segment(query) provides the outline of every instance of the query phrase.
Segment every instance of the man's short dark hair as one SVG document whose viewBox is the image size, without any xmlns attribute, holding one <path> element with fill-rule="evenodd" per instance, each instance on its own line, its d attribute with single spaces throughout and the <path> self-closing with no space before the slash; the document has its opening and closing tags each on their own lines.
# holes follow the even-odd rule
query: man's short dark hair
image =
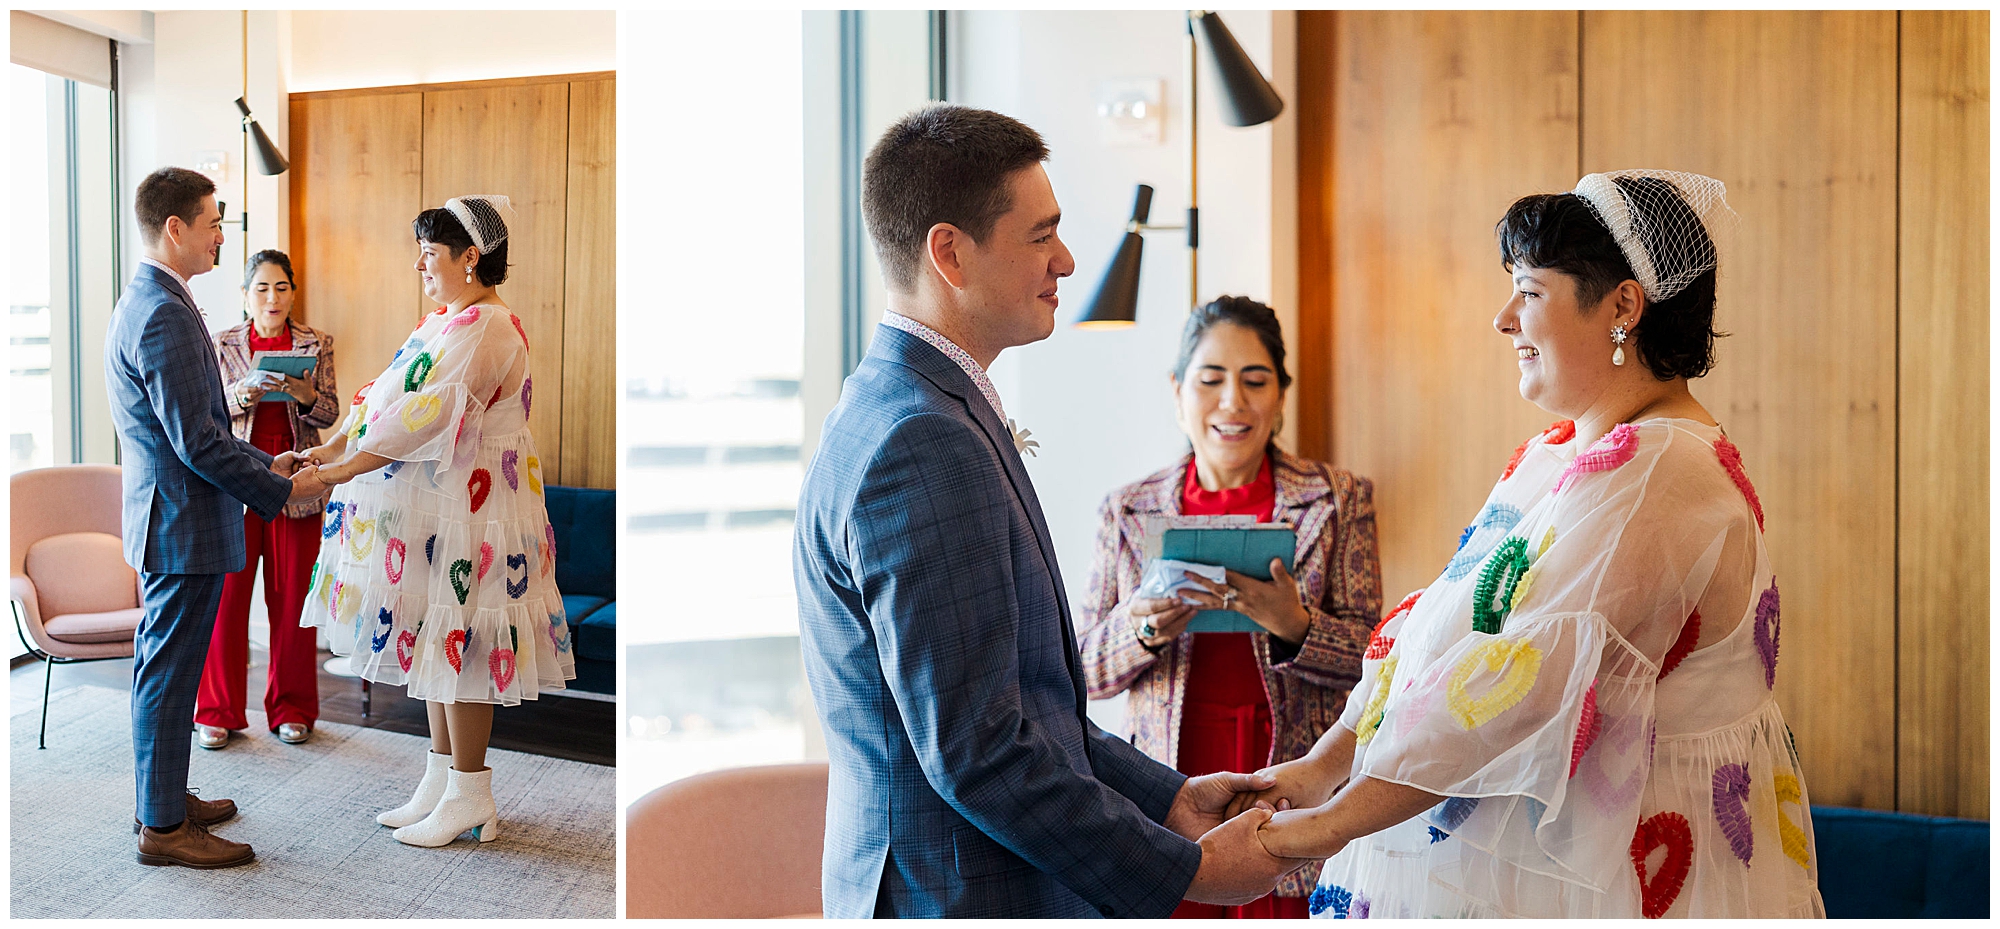
<svg viewBox="0 0 2000 929">
<path fill-rule="evenodd" d="M 954 225 L 977 241 L 987 238 L 998 219 L 1012 208 L 1007 179 L 1014 173 L 1047 160 L 1050 152 L 1040 135 L 1020 121 L 996 112 L 953 104 L 933 104 L 911 113 L 888 128 L 866 157 L 863 172 L 862 195 L 864 218 L 889 287 L 905 291 L 915 286 L 924 260 L 928 231 L 939 222 Z"/>
<path fill-rule="evenodd" d="M 170 166 L 153 171 L 139 184 L 135 199 L 135 209 L 143 242 L 148 245 L 156 244 L 168 218 L 177 216 L 191 226 L 200 218 L 202 198 L 215 194 L 216 186 L 208 177 L 196 171 Z"/>
</svg>

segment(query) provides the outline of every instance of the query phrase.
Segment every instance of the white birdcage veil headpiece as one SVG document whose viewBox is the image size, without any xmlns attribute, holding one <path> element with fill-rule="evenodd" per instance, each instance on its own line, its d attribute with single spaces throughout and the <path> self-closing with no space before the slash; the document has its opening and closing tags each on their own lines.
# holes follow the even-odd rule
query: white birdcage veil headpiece
<svg viewBox="0 0 2000 929">
<path fill-rule="evenodd" d="M 509 198 L 504 195 L 479 194 L 450 198 L 443 207 L 458 220 L 482 254 L 488 254 L 508 237 L 508 226 L 500 211 L 513 212 Z"/>
<path fill-rule="evenodd" d="M 1589 174 L 1580 179 L 1572 193 L 1584 201 L 1610 232 L 1649 300 L 1657 302 L 1673 297 L 1706 272 L 1717 268 L 1719 247 L 1734 231 L 1738 218 L 1725 200 L 1726 188 L 1722 182 L 1699 174 L 1651 169 L 1638 169 Z"/>
</svg>

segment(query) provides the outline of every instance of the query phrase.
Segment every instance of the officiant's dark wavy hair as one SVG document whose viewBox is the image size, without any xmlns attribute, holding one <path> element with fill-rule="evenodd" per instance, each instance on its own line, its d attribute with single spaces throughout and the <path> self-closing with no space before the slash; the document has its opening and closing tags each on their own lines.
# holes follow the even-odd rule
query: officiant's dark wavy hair
<svg viewBox="0 0 2000 929">
<path fill-rule="evenodd" d="M 1013 207 L 1006 180 L 1017 171 L 1039 164 L 1050 156 L 1045 142 L 1032 128 L 1004 114 L 960 105 L 933 104 L 907 115 L 887 129 L 864 160 L 862 184 L 863 215 L 888 285 L 903 291 L 914 286 L 923 268 L 928 231 L 938 223 L 951 224 L 980 242 L 990 235 L 998 219 Z"/>
<path fill-rule="evenodd" d="M 456 216 L 445 208 L 424 209 L 413 222 L 413 228 L 417 241 L 443 245 L 449 248 L 452 258 L 456 259 L 475 244 L 470 235 Z M 507 260 L 510 237 L 504 239 L 489 252 L 483 251 L 474 269 L 479 281 L 486 286 L 496 286 L 504 282 L 507 276 Z M 475 210 L 492 211 L 492 207 L 481 200 L 466 201 L 467 208 Z M 475 217 L 475 222 L 485 222 L 486 216 Z M 493 220 L 499 219 L 496 212 Z"/>
</svg>

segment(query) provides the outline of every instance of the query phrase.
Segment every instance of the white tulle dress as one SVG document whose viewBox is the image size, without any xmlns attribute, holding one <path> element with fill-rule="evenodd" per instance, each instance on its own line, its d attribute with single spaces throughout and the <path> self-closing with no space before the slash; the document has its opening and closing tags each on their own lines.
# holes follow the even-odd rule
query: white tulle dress
<svg viewBox="0 0 2000 929">
<path fill-rule="evenodd" d="M 1581 454 L 1563 422 L 1522 446 L 1437 582 L 1404 602 L 1377 630 L 1341 724 L 1356 733 L 1355 773 L 1450 797 L 1425 814 L 1350 844 L 1327 863 L 1309 906 L 1318 917 L 1823 917 L 1804 777 L 1772 691 L 1779 657 L 1779 591 L 1764 544 L 1762 512 L 1735 449 L 1717 427 L 1676 418 L 1618 426 Z"/>
<path fill-rule="evenodd" d="M 323 541 L 301 623 L 326 628 L 331 649 L 367 680 L 406 686 L 409 696 L 427 701 L 517 704 L 575 678 L 570 632 L 555 580 L 554 534 L 547 517 L 539 461 L 528 425 L 532 394 L 527 336 L 518 319 L 502 306 L 471 306 L 453 315 L 442 309 L 425 317 L 383 373 L 361 391 L 345 425 L 351 447 L 395 460 L 334 489 L 323 520 Z"/>
</svg>

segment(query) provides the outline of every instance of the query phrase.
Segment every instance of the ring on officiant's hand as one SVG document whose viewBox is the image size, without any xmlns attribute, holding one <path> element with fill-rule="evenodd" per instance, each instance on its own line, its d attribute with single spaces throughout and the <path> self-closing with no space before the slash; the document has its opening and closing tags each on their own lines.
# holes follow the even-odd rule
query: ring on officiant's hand
<svg viewBox="0 0 2000 929">
<path fill-rule="evenodd" d="M 1231 606 L 1238 596 L 1238 590 L 1231 585 L 1230 587 L 1226 587 L 1222 595 L 1222 605 L 1227 608 Z"/>
<path fill-rule="evenodd" d="M 1156 635 L 1156 629 L 1149 623 L 1139 626 L 1139 632 L 1142 638 L 1149 638 Z"/>
</svg>

